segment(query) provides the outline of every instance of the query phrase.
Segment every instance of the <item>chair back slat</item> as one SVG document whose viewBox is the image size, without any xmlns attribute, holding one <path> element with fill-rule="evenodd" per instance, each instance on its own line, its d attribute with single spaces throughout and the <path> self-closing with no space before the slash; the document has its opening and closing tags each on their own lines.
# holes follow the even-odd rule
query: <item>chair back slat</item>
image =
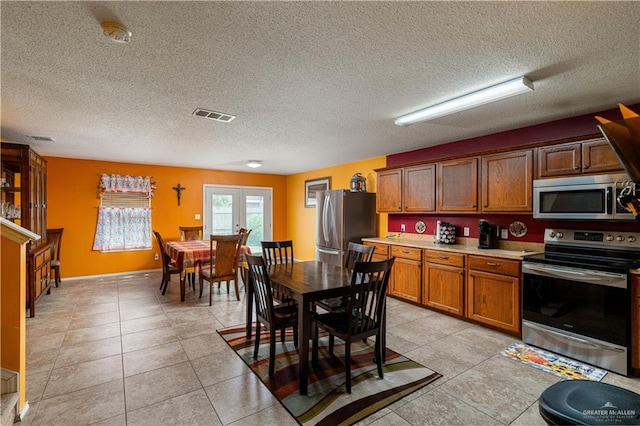
<svg viewBox="0 0 640 426">
<path fill-rule="evenodd" d="M 46 229 L 47 237 L 47 241 L 52 244 L 52 259 L 60 261 L 60 255 L 61 243 L 62 235 L 64 228 L 56 228 L 54 229 Z"/>
<path fill-rule="evenodd" d="M 250 229 L 244 228 L 240 228 L 239 233 L 239 234 L 243 235 L 243 237 L 240 244 L 244 246 L 247 244 L 247 241 L 252 230 Z"/>
<path fill-rule="evenodd" d="M 180 240 L 182 241 L 199 240 L 203 239 L 203 226 L 179 226 Z"/>
<path fill-rule="evenodd" d="M 210 235 L 210 268 L 214 269 L 212 276 L 217 278 L 222 277 L 236 277 L 238 268 L 238 262 L 241 250 L 240 242 L 243 236 L 239 234 L 231 235 Z M 215 246 L 215 255 L 214 253 Z"/>
<path fill-rule="evenodd" d="M 356 262 L 367 262 L 371 261 L 375 247 L 376 246 L 369 246 L 357 243 L 349 242 L 347 250 L 345 257 L 345 268 L 352 270 Z"/>
<path fill-rule="evenodd" d="M 351 283 L 349 301 L 348 299 L 347 312 L 352 313 L 348 317 L 348 328 L 351 334 L 359 334 L 380 327 L 387 288 L 391 269 L 396 258 L 392 258 L 387 260 L 378 262 L 357 262 L 354 264 Z"/>
<path fill-rule="evenodd" d="M 284 241 L 261 241 L 263 256 L 267 265 L 282 264 L 288 264 L 294 262 L 293 244 L 292 240 L 288 240 Z"/>
<path fill-rule="evenodd" d="M 269 323 L 272 323 L 273 305 L 274 307 L 273 295 L 269 276 L 264 258 L 260 254 L 254 255 L 246 254 L 245 257 L 248 265 L 250 277 L 250 284 L 253 288 L 255 298 L 256 312 L 258 317 L 263 319 Z"/>
<path fill-rule="evenodd" d="M 154 230 L 152 231 L 156 238 L 160 251 L 163 263 L 163 269 L 166 273 L 168 270 L 170 262 L 171 264 L 171 259 L 169 255 L 167 253 L 166 254 L 164 241 L 161 235 L 158 231 Z"/>
</svg>

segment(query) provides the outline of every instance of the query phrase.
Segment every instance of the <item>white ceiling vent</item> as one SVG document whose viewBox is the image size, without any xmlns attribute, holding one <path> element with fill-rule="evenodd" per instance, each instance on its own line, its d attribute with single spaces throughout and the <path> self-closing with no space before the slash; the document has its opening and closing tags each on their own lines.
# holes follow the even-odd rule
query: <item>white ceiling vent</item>
<svg viewBox="0 0 640 426">
<path fill-rule="evenodd" d="M 222 122 L 226 122 L 226 123 L 230 122 L 236 118 L 236 116 L 230 114 L 202 109 L 203 108 L 198 108 L 192 113 L 195 115 L 206 118 Z"/>
<path fill-rule="evenodd" d="M 53 138 L 44 136 L 32 136 L 28 136 L 36 141 L 43 142 L 55 142 L 55 140 Z"/>
</svg>

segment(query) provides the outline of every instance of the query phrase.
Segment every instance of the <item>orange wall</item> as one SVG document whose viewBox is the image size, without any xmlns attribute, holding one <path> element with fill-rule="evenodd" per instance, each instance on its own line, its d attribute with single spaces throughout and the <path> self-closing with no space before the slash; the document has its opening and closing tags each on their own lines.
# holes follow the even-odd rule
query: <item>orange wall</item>
<svg viewBox="0 0 640 426">
<path fill-rule="evenodd" d="M 185 168 L 48 157 L 48 197 L 47 228 L 64 228 L 61 250 L 61 272 L 63 278 L 155 269 L 161 269 L 161 262 L 153 260 L 153 254 L 159 250 L 154 239 L 153 250 L 115 253 L 102 253 L 92 250 L 97 220 L 99 200 L 97 194 L 100 173 L 152 176 L 158 186 L 152 201 L 152 227 L 160 232 L 165 239 L 178 239 L 178 226 L 202 225 L 202 220 L 195 220 L 195 214 L 202 214 L 204 184 L 236 185 L 241 186 L 273 187 L 273 239 L 283 239 L 287 238 L 287 177 L 281 175 L 229 172 L 203 169 Z M 177 206 L 176 192 L 171 188 L 179 184 L 187 189 L 182 192 L 181 205 Z"/>
<path fill-rule="evenodd" d="M 349 163 L 288 176 L 287 181 L 287 222 L 286 226 L 288 239 L 294 240 L 294 253 L 297 260 L 315 260 L 315 220 L 316 208 L 304 208 L 304 200 L 305 180 L 327 177 L 331 177 L 331 189 L 349 189 L 352 175 L 358 172 L 363 174 L 366 178 L 367 192 L 377 192 L 377 176 L 373 169 L 386 167 L 386 157 L 377 157 L 372 159 Z M 378 236 L 386 235 L 388 222 L 386 214 L 378 214 Z"/>
</svg>

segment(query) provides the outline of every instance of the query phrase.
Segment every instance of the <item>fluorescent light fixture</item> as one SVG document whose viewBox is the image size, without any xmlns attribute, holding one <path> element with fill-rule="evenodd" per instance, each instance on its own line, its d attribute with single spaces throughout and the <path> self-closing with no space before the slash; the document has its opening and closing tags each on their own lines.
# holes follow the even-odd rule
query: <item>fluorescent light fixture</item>
<svg viewBox="0 0 640 426">
<path fill-rule="evenodd" d="M 399 126 L 407 126 L 418 122 L 430 120 L 503 99 L 522 93 L 534 90 L 533 83 L 525 77 L 521 77 L 493 86 L 450 100 L 398 117 L 394 123 Z"/>
<path fill-rule="evenodd" d="M 251 168 L 258 168 L 262 166 L 261 161 L 255 160 L 251 160 L 247 162 L 246 165 Z"/>
</svg>

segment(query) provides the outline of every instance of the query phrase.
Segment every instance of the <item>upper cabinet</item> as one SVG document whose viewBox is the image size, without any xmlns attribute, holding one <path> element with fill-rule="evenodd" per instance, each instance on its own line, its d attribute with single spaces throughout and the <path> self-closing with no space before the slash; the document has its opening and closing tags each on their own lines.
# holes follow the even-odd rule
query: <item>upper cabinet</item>
<svg viewBox="0 0 640 426">
<path fill-rule="evenodd" d="M 473 213 L 478 212 L 478 157 L 472 157 L 448 161 L 439 162 L 437 174 L 437 207 L 438 212 L 449 213 Z"/>
<path fill-rule="evenodd" d="M 532 212 L 533 150 L 523 150 L 482 156 L 482 164 L 481 168 L 482 174 L 481 186 L 482 196 L 482 212 L 500 213 L 505 212 Z"/>
<path fill-rule="evenodd" d="M 392 169 L 378 172 L 377 177 L 378 192 L 376 198 L 377 212 L 400 213 L 402 210 L 402 169 Z"/>
<path fill-rule="evenodd" d="M 538 148 L 538 178 L 554 177 L 581 174 L 592 174 L 624 170 L 617 156 L 606 140 L 602 138 L 597 138 L 580 142 L 576 142 L 542 147 Z"/>
<path fill-rule="evenodd" d="M 403 205 L 403 211 L 407 213 L 431 213 L 436 211 L 436 164 L 426 164 L 422 165 L 404 168 L 403 173 L 402 197 Z"/>
</svg>

